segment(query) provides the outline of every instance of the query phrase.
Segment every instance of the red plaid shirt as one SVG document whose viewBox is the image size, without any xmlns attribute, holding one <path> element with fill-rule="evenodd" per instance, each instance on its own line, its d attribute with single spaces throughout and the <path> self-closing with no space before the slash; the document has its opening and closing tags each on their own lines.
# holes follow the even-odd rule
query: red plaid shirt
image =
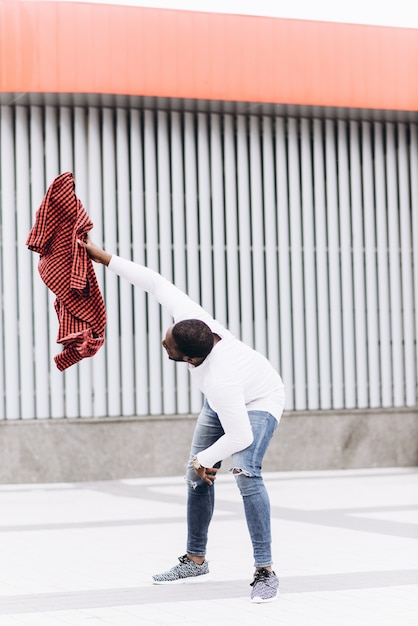
<svg viewBox="0 0 418 626">
<path fill-rule="evenodd" d="M 75 185 L 73 173 L 67 172 L 57 177 L 50 186 L 36 214 L 35 223 L 27 238 L 26 244 L 30 249 L 40 254 L 38 268 L 41 278 L 56 297 L 54 305 L 59 321 L 59 328 L 57 342 L 63 344 L 64 348 L 62 352 L 54 357 L 58 369 L 62 371 L 85 357 L 93 356 L 103 344 L 106 321 L 106 313 L 103 299 L 100 292 L 92 263 L 85 249 L 77 243 L 77 239 L 83 240 L 93 226 L 81 202 L 75 194 Z"/>
</svg>

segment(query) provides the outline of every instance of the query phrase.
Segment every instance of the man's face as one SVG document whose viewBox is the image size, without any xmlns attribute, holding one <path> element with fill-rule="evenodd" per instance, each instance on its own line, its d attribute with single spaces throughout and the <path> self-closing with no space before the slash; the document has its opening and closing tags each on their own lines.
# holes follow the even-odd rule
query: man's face
<svg viewBox="0 0 418 626">
<path fill-rule="evenodd" d="M 185 357 L 178 348 L 176 344 L 172 335 L 171 326 L 167 331 L 165 337 L 162 341 L 162 345 L 166 351 L 168 356 L 170 360 L 181 362 L 185 360 Z"/>
</svg>

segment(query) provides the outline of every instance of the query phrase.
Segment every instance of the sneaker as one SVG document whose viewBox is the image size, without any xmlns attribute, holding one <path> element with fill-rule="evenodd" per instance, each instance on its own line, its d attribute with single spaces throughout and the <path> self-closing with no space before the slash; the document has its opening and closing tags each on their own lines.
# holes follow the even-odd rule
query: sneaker
<svg viewBox="0 0 418 626">
<path fill-rule="evenodd" d="M 251 594 L 251 603 L 261 603 L 272 602 L 277 598 L 279 591 L 279 581 L 275 573 L 267 570 L 265 568 L 255 571 L 254 580 L 250 585 L 253 587 Z"/>
<path fill-rule="evenodd" d="M 179 564 L 176 565 L 169 570 L 160 574 L 157 574 L 152 577 L 154 584 L 168 584 L 191 583 L 203 582 L 209 578 L 209 572 L 208 563 L 206 560 L 200 565 L 191 560 L 185 555 L 178 558 Z"/>
</svg>

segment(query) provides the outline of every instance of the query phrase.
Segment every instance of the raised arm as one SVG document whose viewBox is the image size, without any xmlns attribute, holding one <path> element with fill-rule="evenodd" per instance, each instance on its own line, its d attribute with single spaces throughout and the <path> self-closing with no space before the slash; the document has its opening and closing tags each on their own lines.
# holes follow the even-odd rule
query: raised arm
<svg viewBox="0 0 418 626">
<path fill-rule="evenodd" d="M 197 303 L 190 299 L 188 295 L 158 273 L 146 267 L 118 256 L 107 253 L 87 238 L 85 242 L 79 241 L 79 244 L 85 247 L 91 259 L 106 266 L 112 271 L 132 284 L 153 295 L 156 299 L 172 316 L 176 322 L 185 319 L 200 319 L 205 322 L 211 327 L 214 319 Z"/>
</svg>

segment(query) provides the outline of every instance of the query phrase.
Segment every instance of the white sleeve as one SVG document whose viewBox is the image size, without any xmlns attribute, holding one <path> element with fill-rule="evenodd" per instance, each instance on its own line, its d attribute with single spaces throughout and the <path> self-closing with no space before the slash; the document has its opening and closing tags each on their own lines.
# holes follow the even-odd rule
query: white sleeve
<svg viewBox="0 0 418 626">
<path fill-rule="evenodd" d="M 224 431 L 224 433 L 213 445 L 198 453 L 197 457 L 199 462 L 205 467 L 212 467 L 219 461 L 223 460 L 231 455 L 248 447 L 253 441 L 253 435 L 251 426 L 242 391 L 240 388 L 233 385 L 219 385 L 215 389 L 209 390 L 206 396 L 211 407 L 218 415 L 220 421 Z"/>
<path fill-rule="evenodd" d="M 154 296 L 159 303 L 169 312 L 176 322 L 185 319 L 200 319 L 210 325 L 212 318 L 201 306 L 192 300 L 181 290 L 158 273 L 146 267 L 114 255 L 112 255 L 108 268 L 111 271 Z"/>
</svg>

